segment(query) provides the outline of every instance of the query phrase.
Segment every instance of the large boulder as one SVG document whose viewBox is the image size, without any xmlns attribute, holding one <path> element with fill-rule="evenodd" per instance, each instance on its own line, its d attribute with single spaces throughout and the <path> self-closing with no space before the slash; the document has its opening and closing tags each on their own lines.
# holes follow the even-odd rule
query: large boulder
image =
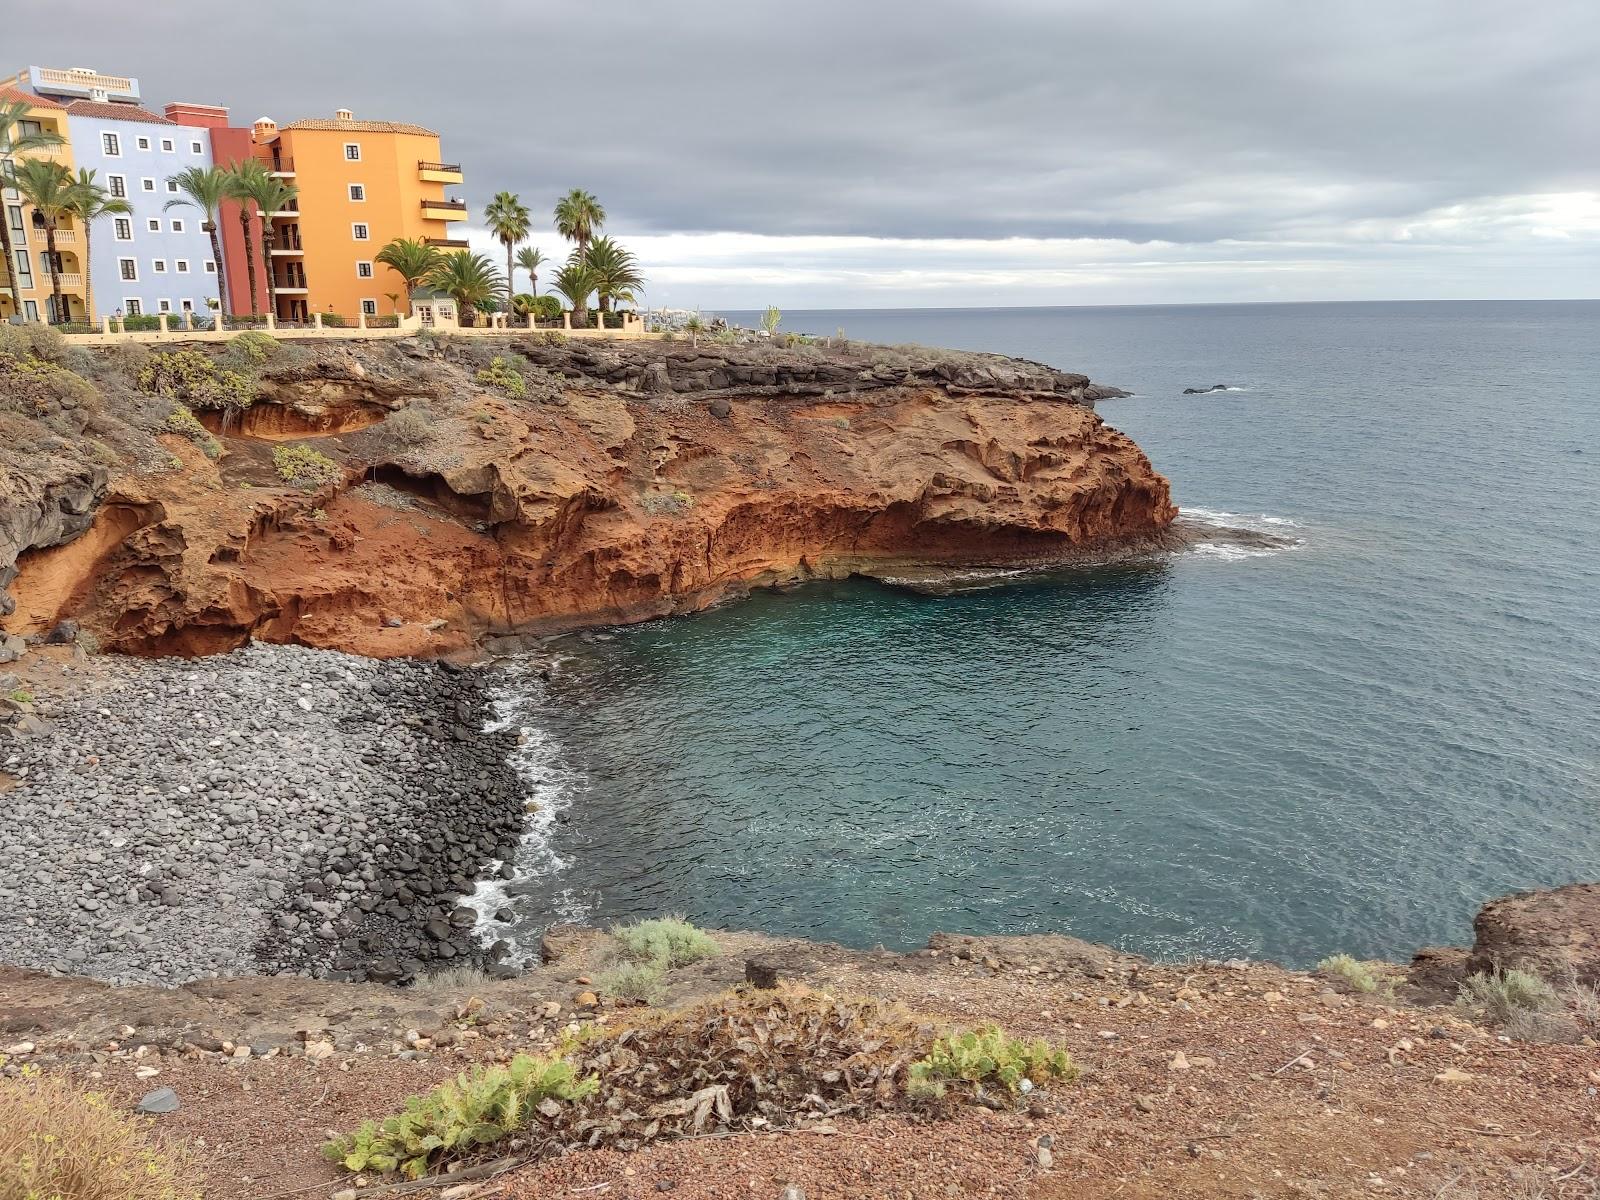
<svg viewBox="0 0 1600 1200">
<path fill-rule="evenodd" d="M 1474 920 L 1475 939 L 1467 969 L 1471 972 L 1488 972 L 1500 967 L 1532 970 L 1555 982 L 1573 978 L 1587 985 L 1600 985 L 1600 883 L 1579 883 L 1555 889 L 1517 893 L 1487 903 Z"/>
</svg>

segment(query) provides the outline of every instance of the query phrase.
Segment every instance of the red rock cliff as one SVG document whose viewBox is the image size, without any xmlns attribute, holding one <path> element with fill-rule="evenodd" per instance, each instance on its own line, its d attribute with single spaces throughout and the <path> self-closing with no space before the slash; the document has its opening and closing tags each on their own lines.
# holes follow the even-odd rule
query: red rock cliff
<svg viewBox="0 0 1600 1200">
<path fill-rule="evenodd" d="M 266 372 L 262 398 L 226 437 L 216 462 L 176 435 L 162 438 L 183 468 L 115 479 L 87 536 L 22 556 L 11 629 L 32 633 L 73 615 L 107 647 L 137 653 L 223 651 L 252 636 L 380 655 L 461 653 L 489 635 L 638 620 L 701 608 L 756 586 L 926 566 L 1053 561 L 1159 542 L 1176 513 L 1167 484 L 1132 440 L 1106 425 L 1091 407 L 1097 391 L 1084 377 L 990 356 L 692 348 L 682 345 L 557 346 L 529 339 L 510 352 L 530 386 L 520 399 L 474 380 L 482 345 L 431 355 L 390 345 L 319 351 L 316 360 Z M 313 491 L 286 485 L 273 468 L 271 450 L 292 441 L 308 444 L 340 464 L 342 480 Z"/>
</svg>

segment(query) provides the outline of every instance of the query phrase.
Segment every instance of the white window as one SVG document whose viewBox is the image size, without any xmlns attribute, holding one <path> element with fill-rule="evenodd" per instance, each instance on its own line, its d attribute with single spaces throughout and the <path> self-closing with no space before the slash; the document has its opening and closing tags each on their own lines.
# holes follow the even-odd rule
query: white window
<svg viewBox="0 0 1600 1200">
<path fill-rule="evenodd" d="M 189 261 L 180 259 L 175 261 L 175 265 L 177 273 L 189 273 L 190 266 Z"/>
<path fill-rule="evenodd" d="M 170 222 L 171 231 L 175 233 L 183 233 L 185 228 L 183 219 L 172 219 Z"/>
<path fill-rule="evenodd" d="M 344 147 L 345 157 L 347 161 L 361 161 L 361 146 L 357 143 L 347 143 Z"/>
<path fill-rule="evenodd" d="M 365 198 L 364 185 L 356 183 L 348 184 L 349 199 L 353 202 L 364 202 Z"/>
<path fill-rule="evenodd" d="M 204 267 L 206 273 L 216 274 L 216 265 L 214 260 L 205 260 Z"/>
<path fill-rule="evenodd" d="M 153 271 L 156 273 L 166 273 L 166 261 L 163 259 L 154 259 L 152 262 Z"/>
<path fill-rule="evenodd" d="M 160 299 L 158 302 L 158 313 L 171 313 L 171 301 L 167 299 Z"/>
<path fill-rule="evenodd" d="M 144 177 L 141 181 L 142 189 L 146 192 L 153 192 L 156 190 L 154 178 Z"/>
<path fill-rule="evenodd" d="M 167 191 L 170 193 L 177 193 L 179 189 L 176 179 L 167 179 Z"/>
<path fill-rule="evenodd" d="M 352 228 L 353 236 L 354 240 L 364 241 L 369 240 L 369 229 L 367 223 L 353 223 Z"/>
<path fill-rule="evenodd" d="M 203 154 L 203 147 L 201 142 L 197 141 L 191 141 L 191 153 L 196 154 Z"/>
<path fill-rule="evenodd" d="M 175 151 L 175 145 L 173 140 L 169 138 L 163 138 L 161 141 L 161 150 L 166 153 L 171 153 Z"/>
<path fill-rule="evenodd" d="M 193 312 L 193 302 L 189 299 L 184 299 L 180 301 L 181 310 L 185 312 Z"/>
<path fill-rule="evenodd" d="M 370 279 L 374 277 L 374 265 L 372 261 L 358 261 L 356 265 L 358 278 Z"/>
<path fill-rule="evenodd" d="M 142 151 L 148 151 L 151 147 L 151 142 L 149 137 L 145 136 L 141 136 L 137 140 L 138 149 Z"/>
<path fill-rule="evenodd" d="M 142 315 L 142 302 L 137 298 L 126 298 L 123 303 L 124 309 L 126 315 L 136 317 Z"/>
<path fill-rule="evenodd" d="M 120 140 L 118 134 L 111 132 L 102 132 L 102 139 L 103 151 L 106 156 L 120 156 Z"/>
<path fill-rule="evenodd" d="M 147 218 L 147 226 L 149 232 L 160 232 L 161 227 L 159 218 Z"/>
<path fill-rule="evenodd" d="M 377 301 L 374 299 L 361 299 L 361 310 L 364 315 L 369 316 L 376 316 L 378 311 L 377 306 Z"/>
<path fill-rule="evenodd" d="M 119 258 L 119 270 L 121 279 L 128 281 L 138 281 L 137 260 L 133 258 Z"/>
<path fill-rule="evenodd" d="M 114 222 L 115 239 L 121 241 L 132 241 L 132 222 L 126 218 L 116 218 Z"/>
<path fill-rule="evenodd" d="M 111 174 L 107 176 L 109 194 L 114 197 L 121 198 L 126 198 L 126 189 L 125 176 L 118 174 Z"/>
</svg>

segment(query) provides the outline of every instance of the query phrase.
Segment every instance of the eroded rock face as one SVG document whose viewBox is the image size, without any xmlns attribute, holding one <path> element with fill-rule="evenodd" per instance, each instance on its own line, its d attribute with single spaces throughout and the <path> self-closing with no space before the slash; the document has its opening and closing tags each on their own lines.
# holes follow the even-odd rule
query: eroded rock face
<svg viewBox="0 0 1600 1200">
<path fill-rule="evenodd" d="M 58 457 L 35 457 L 28 460 L 25 469 L 0 462 L 0 616 L 9 616 L 15 609 L 15 600 L 6 590 L 18 574 L 17 560 L 25 551 L 55 546 L 74 539 L 88 529 L 107 490 L 109 475 L 104 466 Z"/>
<path fill-rule="evenodd" d="M 1498 967 L 1529 969 L 1556 983 L 1572 979 L 1585 985 L 1600 985 L 1600 883 L 1581 883 L 1555 889 L 1518 893 L 1486 903 L 1474 920 L 1475 939 L 1467 969 L 1471 972 L 1492 971 Z"/>
<path fill-rule="evenodd" d="M 352 357 L 287 379 L 269 377 L 250 417 L 260 428 L 230 431 L 220 463 L 178 438 L 165 439 L 182 469 L 118 480 L 105 511 L 141 514 L 136 527 L 107 529 L 108 554 L 17 585 L 37 598 L 28 610 L 35 625 L 74 615 L 109 648 L 144 653 L 224 651 L 253 636 L 384 656 L 467 653 L 487 636 L 633 621 L 702 608 L 749 588 L 907 567 L 1044 562 L 1160 544 L 1176 513 L 1166 483 L 1131 439 L 1102 423 L 1089 402 L 1099 391 L 1084 377 L 994 356 L 864 357 L 672 344 L 598 346 L 529 339 L 506 343 L 530 381 L 526 398 L 485 393 L 470 372 L 422 358 L 402 384 Z M 286 486 L 271 468 L 271 444 L 304 423 L 328 434 L 310 443 L 344 467 L 344 478 L 313 493 Z M 406 395 L 434 397 L 425 437 L 397 438 L 367 419 L 377 410 L 411 405 Z"/>
</svg>

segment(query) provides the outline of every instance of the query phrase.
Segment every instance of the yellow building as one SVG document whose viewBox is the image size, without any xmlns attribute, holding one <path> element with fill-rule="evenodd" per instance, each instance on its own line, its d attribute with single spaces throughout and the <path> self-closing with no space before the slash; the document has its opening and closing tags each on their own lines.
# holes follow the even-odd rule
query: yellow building
<svg viewBox="0 0 1600 1200">
<path fill-rule="evenodd" d="M 7 186 L 0 193 L 13 254 L 13 277 L 18 285 L 14 296 L 0 277 L 0 321 L 20 313 L 29 320 L 49 320 L 53 311 L 53 290 L 46 231 L 36 214 L 15 189 Z M 56 279 L 61 289 L 65 319 L 83 319 L 86 313 L 82 231 L 75 220 L 64 216 L 58 223 L 56 234 Z M 20 125 L 20 133 L 44 131 L 69 139 L 66 107 L 52 100 L 21 90 L 10 80 L 0 83 L 0 102 L 22 102 L 30 106 Z M 20 157 L 51 158 L 75 173 L 70 141 L 64 139 L 61 145 L 46 151 L 34 151 Z"/>
<path fill-rule="evenodd" d="M 446 193 L 449 186 L 463 183 L 459 165 L 442 162 L 439 134 L 417 125 L 354 119 L 350 110 L 339 110 L 331 120 L 301 120 L 280 128 L 268 118 L 256 122 L 253 131 L 257 153 L 277 176 L 299 188 L 294 207 L 271 215 L 277 240 L 272 252 L 279 319 L 307 320 L 311 313 L 335 314 L 353 323 L 359 313 L 387 315 L 404 309 L 405 286 L 398 276 L 374 259 L 384 245 L 395 238 L 419 238 L 445 249 L 466 248 L 466 239 L 450 239 L 450 223 L 468 218 L 466 203 Z"/>
</svg>

